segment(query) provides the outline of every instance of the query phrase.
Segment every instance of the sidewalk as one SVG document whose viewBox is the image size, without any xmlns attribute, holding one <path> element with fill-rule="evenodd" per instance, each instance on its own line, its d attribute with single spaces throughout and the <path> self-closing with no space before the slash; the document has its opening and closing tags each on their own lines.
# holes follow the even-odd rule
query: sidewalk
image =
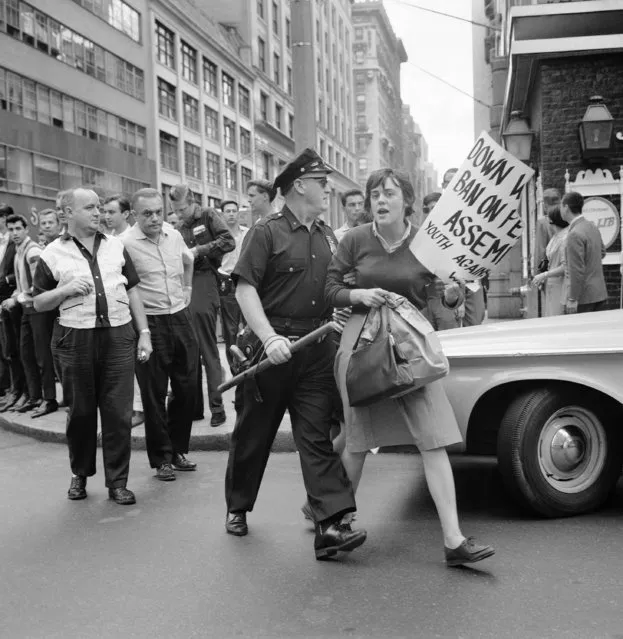
<svg viewBox="0 0 623 639">
<path fill-rule="evenodd" d="M 193 422 L 190 446 L 190 450 L 203 450 L 220 451 L 229 449 L 229 439 L 235 423 L 234 398 L 234 388 L 222 395 L 227 417 L 226 423 L 216 428 L 210 427 L 210 416 L 204 374 L 203 381 L 204 404 L 206 408 L 204 420 Z M 0 413 L 0 427 L 13 432 L 30 436 L 43 441 L 59 443 L 65 443 L 66 410 L 62 407 L 56 412 L 34 420 L 29 415 L 12 412 Z M 292 436 L 289 414 L 286 413 L 274 443 L 273 450 L 277 452 L 296 452 Z M 132 447 L 136 450 L 145 450 L 145 435 L 144 424 L 132 429 Z M 221 362 L 229 380 L 230 374 L 225 355 L 225 345 L 220 343 L 219 347 Z M 59 385 L 57 397 L 62 396 Z M 136 398 L 134 403 L 140 403 L 140 398 Z"/>
<path fill-rule="evenodd" d="M 33 420 L 27 415 L 11 412 L 0 413 L 0 428 L 49 442 L 65 443 L 66 410 L 61 408 L 55 413 Z M 204 376 L 203 391 L 206 411 L 204 420 L 193 422 L 190 445 L 190 450 L 209 450 L 214 451 L 229 450 L 229 438 L 235 424 L 234 397 L 234 389 L 230 389 L 223 396 L 227 419 L 226 423 L 216 429 L 209 426 L 210 416 Z M 296 452 L 292 435 L 290 417 L 287 411 L 272 448 L 277 452 Z M 132 429 L 132 449 L 145 450 L 145 436 L 144 425 Z M 225 344 L 219 344 L 220 357 L 224 369 L 230 378 L 228 365 L 225 356 Z M 494 323 L 508 320 L 485 319 L 485 323 Z M 136 397 L 134 402 L 140 405 L 140 397 Z M 57 397 L 63 396 L 59 388 Z"/>
</svg>

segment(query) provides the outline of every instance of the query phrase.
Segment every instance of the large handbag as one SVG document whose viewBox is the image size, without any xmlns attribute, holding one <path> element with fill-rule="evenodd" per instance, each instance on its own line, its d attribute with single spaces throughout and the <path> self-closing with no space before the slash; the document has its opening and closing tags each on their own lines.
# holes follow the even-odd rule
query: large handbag
<svg viewBox="0 0 623 639">
<path fill-rule="evenodd" d="M 403 396 L 447 375 L 449 371 L 449 365 L 434 329 L 418 309 L 402 296 L 392 295 L 381 308 L 370 309 L 354 346 L 346 373 L 346 384 L 349 403 L 353 407 L 370 405 L 384 399 Z"/>
</svg>

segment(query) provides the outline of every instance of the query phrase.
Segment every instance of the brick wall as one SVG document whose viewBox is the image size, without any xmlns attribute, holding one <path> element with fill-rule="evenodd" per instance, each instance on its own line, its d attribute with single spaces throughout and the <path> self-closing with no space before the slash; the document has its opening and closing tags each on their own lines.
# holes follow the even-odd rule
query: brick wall
<svg viewBox="0 0 623 639">
<path fill-rule="evenodd" d="M 573 180 L 579 170 L 597 167 L 610 170 L 614 177 L 618 178 L 620 168 L 623 164 L 623 143 L 615 140 L 606 162 L 595 165 L 586 164 L 582 157 L 577 127 L 584 114 L 592 96 L 601 95 L 615 121 L 614 132 L 623 130 L 623 54 L 605 54 L 598 55 L 571 57 L 543 61 L 540 68 L 540 79 L 542 95 L 541 127 L 537 148 L 539 168 L 544 188 L 555 187 L 564 192 L 564 171 L 568 169 Z M 619 308 L 621 277 L 618 266 L 605 266 L 604 270 L 609 294 L 609 306 Z M 622 248 L 618 239 L 609 250 L 617 252 Z M 620 211 L 619 196 L 609 198 Z"/>
</svg>

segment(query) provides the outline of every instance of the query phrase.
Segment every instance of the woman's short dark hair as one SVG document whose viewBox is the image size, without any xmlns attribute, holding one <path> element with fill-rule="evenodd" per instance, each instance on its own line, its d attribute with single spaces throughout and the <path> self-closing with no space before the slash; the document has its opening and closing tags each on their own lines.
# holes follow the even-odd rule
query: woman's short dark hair
<svg viewBox="0 0 623 639">
<path fill-rule="evenodd" d="M 372 172 L 367 180 L 365 192 L 364 208 L 369 214 L 371 211 L 371 204 L 370 199 L 372 190 L 376 188 L 380 185 L 382 186 L 388 178 L 391 178 L 401 190 L 405 204 L 405 218 L 414 214 L 413 206 L 415 201 L 415 196 L 414 189 L 410 181 L 408 176 L 405 172 L 388 168 L 384 168 Z"/>
<path fill-rule="evenodd" d="M 560 206 L 554 206 L 549 209 L 548 214 L 549 219 L 550 223 L 560 228 L 565 228 L 570 225 L 562 218 Z"/>
</svg>

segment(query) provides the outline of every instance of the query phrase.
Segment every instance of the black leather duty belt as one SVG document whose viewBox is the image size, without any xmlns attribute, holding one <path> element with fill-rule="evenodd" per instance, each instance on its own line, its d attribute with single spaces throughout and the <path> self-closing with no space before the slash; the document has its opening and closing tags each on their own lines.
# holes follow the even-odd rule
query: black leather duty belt
<svg viewBox="0 0 623 639">
<path fill-rule="evenodd" d="M 278 334 L 291 338 L 299 338 L 322 326 L 328 322 L 329 318 L 298 319 L 275 317 L 268 317 L 269 322 Z"/>
</svg>

